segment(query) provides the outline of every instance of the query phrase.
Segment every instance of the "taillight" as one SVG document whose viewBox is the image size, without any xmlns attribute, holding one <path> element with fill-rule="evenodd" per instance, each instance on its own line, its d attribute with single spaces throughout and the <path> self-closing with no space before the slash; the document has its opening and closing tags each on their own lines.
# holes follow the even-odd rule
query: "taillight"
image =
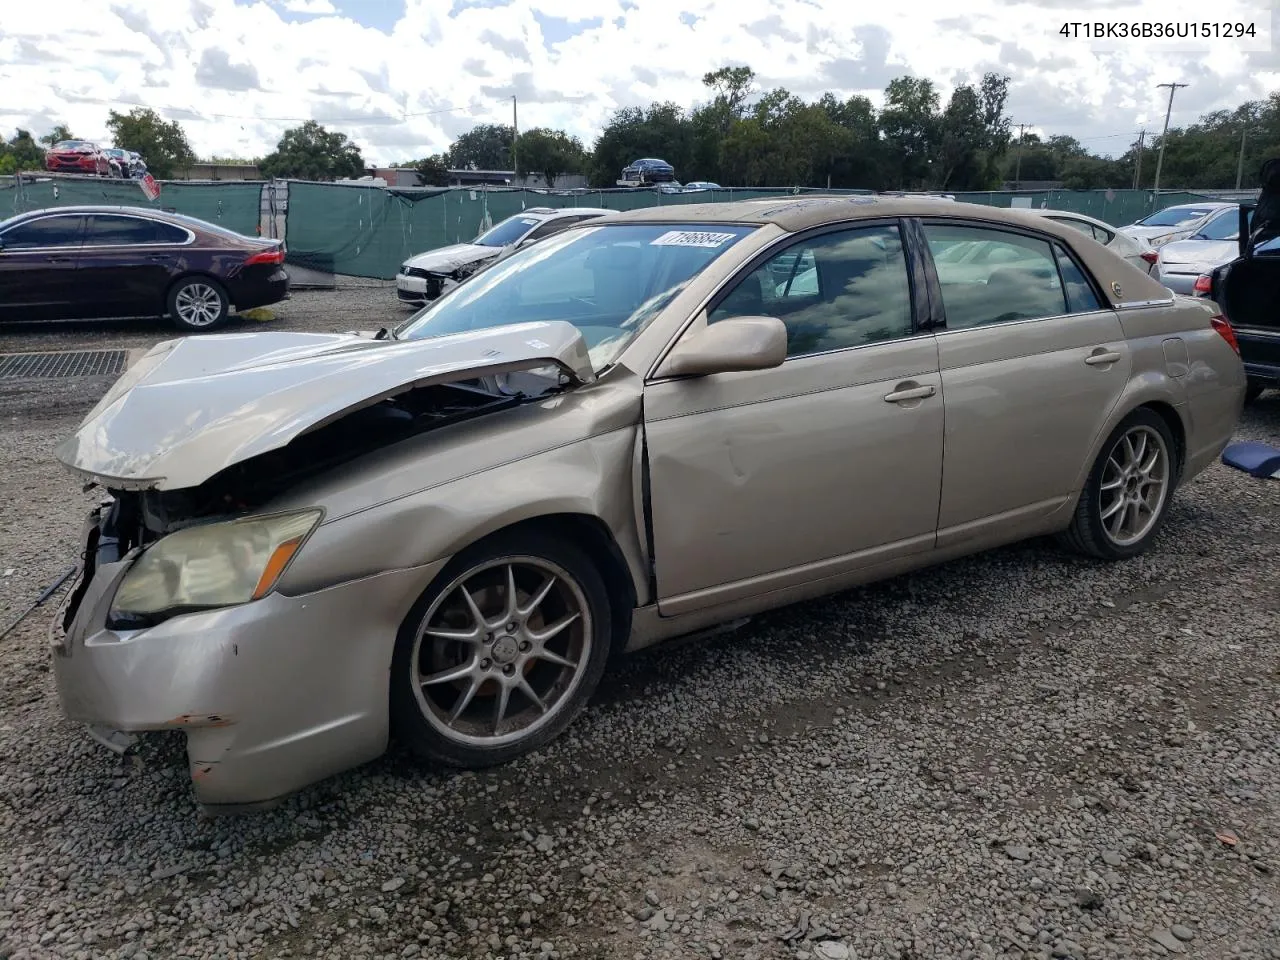
<svg viewBox="0 0 1280 960">
<path fill-rule="evenodd" d="M 283 264 L 285 257 L 285 252 L 283 246 L 279 246 L 250 256 L 244 261 L 243 266 L 262 264 Z"/>
<path fill-rule="evenodd" d="M 1223 338 L 1238 356 L 1240 351 L 1238 342 L 1232 326 L 1224 316 L 1218 315 L 1211 318 L 1211 323 L 1215 331 Z"/>
<path fill-rule="evenodd" d="M 1150 264 L 1155 264 L 1158 259 L 1158 254 L 1154 251 L 1145 251 L 1140 254 L 1141 259 Z"/>
<path fill-rule="evenodd" d="M 1209 294 L 1212 289 L 1212 280 L 1211 276 L 1201 274 L 1196 280 L 1194 284 L 1194 292 L 1201 294 Z"/>
</svg>

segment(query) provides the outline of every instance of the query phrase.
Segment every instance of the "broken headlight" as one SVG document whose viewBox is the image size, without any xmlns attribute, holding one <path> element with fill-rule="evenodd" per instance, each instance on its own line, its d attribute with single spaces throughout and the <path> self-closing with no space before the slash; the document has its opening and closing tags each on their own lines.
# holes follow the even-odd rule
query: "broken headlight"
<svg viewBox="0 0 1280 960">
<path fill-rule="evenodd" d="M 191 526 L 165 536 L 143 552 L 126 573 L 112 603 L 111 622 L 153 622 L 157 615 L 229 606 L 259 599 L 271 591 L 295 554 L 322 518 L 320 509 Z"/>
</svg>

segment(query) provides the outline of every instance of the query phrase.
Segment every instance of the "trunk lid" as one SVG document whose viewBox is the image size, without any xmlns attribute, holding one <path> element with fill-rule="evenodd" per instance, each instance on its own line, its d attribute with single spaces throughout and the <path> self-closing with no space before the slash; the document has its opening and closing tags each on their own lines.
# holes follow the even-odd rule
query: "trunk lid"
<svg viewBox="0 0 1280 960">
<path fill-rule="evenodd" d="M 54 453 L 73 472 L 115 488 L 171 490 L 196 486 L 228 467 L 272 450 L 355 411 L 411 389 L 555 365 L 576 385 L 592 381 L 594 375 L 583 336 L 571 323 L 552 321 L 520 324 L 412 341 L 374 340 L 350 334 L 251 333 L 177 339 L 158 344 L 124 374 Z"/>
</svg>

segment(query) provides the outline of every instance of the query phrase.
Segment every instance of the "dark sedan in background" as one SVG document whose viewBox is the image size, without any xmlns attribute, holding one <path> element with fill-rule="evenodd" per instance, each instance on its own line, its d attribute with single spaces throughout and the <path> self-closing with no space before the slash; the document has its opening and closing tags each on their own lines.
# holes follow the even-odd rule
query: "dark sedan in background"
<svg viewBox="0 0 1280 960">
<path fill-rule="evenodd" d="M 206 331 L 221 325 L 233 308 L 241 311 L 278 302 L 288 296 L 289 277 L 284 269 L 285 248 L 282 241 L 246 236 L 198 219 L 145 208 L 102 206 L 69 206 L 31 212 L 0 222 L 0 320 L 96 319 L 166 316 L 183 331 Z"/>
</svg>

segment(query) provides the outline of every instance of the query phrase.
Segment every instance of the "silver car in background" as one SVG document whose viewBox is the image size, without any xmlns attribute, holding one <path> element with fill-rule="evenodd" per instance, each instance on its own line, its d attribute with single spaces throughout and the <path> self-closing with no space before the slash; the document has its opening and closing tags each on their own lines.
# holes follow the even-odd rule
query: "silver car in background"
<svg viewBox="0 0 1280 960">
<path fill-rule="evenodd" d="M 1216 460 L 1237 427 L 1246 381 L 1231 328 L 1209 301 L 1179 298 L 1075 228 L 1017 210 L 903 198 L 789 197 L 757 201 L 651 207 L 579 224 L 511 255 L 422 309 L 389 336 L 264 331 L 164 341 L 135 362 L 55 452 L 66 467 L 108 494 L 84 522 L 80 574 L 51 630 L 53 669 L 63 713 L 120 750 L 140 731 L 182 731 L 197 802 L 214 812 L 260 805 L 383 754 L 392 735 L 427 762 L 479 769 L 538 750 L 564 730 L 590 699 L 615 654 L 1025 538 L 1054 534 L 1085 556 L 1114 562 L 1139 555 L 1153 544 L 1177 490 Z"/>
<path fill-rule="evenodd" d="M 1216 201 L 1205 201 L 1198 203 L 1175 205 L 1159 210 L 1132 224 L 1118 228 L 1119 232 L 1146 245 L 1155 250 L 1167 243 L 1189 236 L 1197 231 L 1213 217 L 1228 208 L 1233 209 L 1239 207 L 1236 203 Z"/>
<path fill-rule="evenodd" d="M 1074 228 L 1104 245 L 1138 269 L 1149 274 L 1154 272 L 1157 255 L 1143 244 L 1101 220 L 1087 215 L 1069 211 L 1034 208 L 1028 211 Z"/>
<path fill-rule="evenodd" d="M 1199 277 L 1209 273 L 1216 267 L 1238 257 L 1240 209 L 1238 205 L 1232 205 L 1213 216 L 1188 237 L 1165 244 L 1158 251 L 1156 278 L 1165 286 L 1176 293 L 1190 295 L 1197 294 L 1196 284 Z"/>
</svg>

